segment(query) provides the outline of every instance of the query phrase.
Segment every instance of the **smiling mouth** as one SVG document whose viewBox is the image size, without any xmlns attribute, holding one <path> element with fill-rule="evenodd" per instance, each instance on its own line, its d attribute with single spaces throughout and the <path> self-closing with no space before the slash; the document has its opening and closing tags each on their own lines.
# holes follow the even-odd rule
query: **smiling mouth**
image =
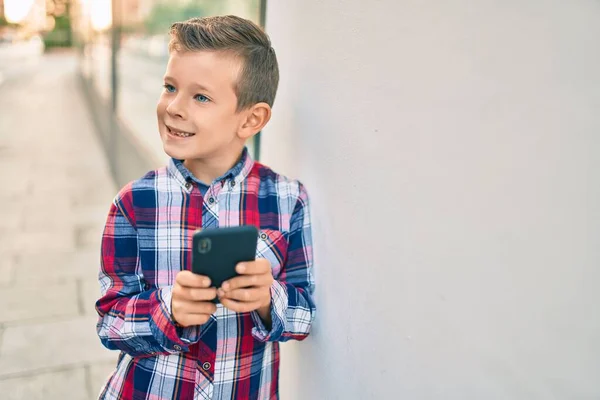
<svg viewBox="0 0 600 400">
<path fill-rule="evenodd" d="M 174 136 L 182 138 L 185 138 L 194 136 L 195 134 L 193 133 L 182 131 L 177 130 L 174 128 L 169 127 L 171 126 L 165 125 L 168 131 L 168 133 Z"/>
</svg>

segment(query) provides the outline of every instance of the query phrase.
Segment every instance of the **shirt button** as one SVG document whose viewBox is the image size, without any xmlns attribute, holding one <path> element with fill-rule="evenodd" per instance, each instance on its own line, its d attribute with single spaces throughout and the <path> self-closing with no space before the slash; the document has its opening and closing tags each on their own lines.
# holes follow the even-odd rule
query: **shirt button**
<svg viewBox="0 0 600 400">
<path fill-rule="evenodd" d="M 187 181 L 185 185 L 186 189 L 190 190 L 192 187 L 192 183 L 188 182 Z"/>
<path fill-rule="evenodd" d="M 177 351 L 181 351 L 182 350 L 181 346 L 177 345 L 174 345 L 174 349 Z"/>
<path fill-rule="evenodd" d="M 233 187 L 235 187 L 236 183 L 234 180 L 231 180 L 230 182 L 230 186 Z"/>
<path fill-rule="evenodd" d="M 209 203 L 212 204 L 214 204 L 215 203 L 215 199 L 212 197 L 209 198 Z"/>
<path fill-rule="evenodd" d="M 202 366 L 202 368 L 206 371 L 207 371 L 211 368 L 211 364 L 208 362 L 204 362 Z"/>
<path fill-rule="evenodd" d="M 262 240 L 266 240 L 267 238 L 267 234 L 265 233 L 261 233 L 260 237 Z"/>
</svg>

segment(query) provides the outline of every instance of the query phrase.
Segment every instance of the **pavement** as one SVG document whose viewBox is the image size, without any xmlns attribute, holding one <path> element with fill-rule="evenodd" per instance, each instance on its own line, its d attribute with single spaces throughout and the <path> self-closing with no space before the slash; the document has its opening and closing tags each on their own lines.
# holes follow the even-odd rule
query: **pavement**
<svg viewBox="0 0 600 400">
<path fill-rule="evenodd" d="M 0 398 L 4 400 L 39 399 L 84 400 L 97 398 L 99 390 L 116 363 L 117 353 L 104 349 L 95 332 L 97 317 L 93 306 L 100 293 L 97 280 L 101 233 L 110 203 L 117 189 L 109 174 L 109 169 L 78 83 L 76 55 L 71 53 L 53 53 L 16 60 L 0 59 L 0 215 L 0 347 Z"/>
</svg>

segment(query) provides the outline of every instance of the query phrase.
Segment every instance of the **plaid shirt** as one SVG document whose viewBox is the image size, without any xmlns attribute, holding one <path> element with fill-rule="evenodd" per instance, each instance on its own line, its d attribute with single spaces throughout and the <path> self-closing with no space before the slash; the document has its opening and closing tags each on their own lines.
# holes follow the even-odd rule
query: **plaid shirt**
<svg viewBox="0 0 600 400">
<path fill-rule="evenodd" d="M 115 371 L 101 391 L 100 399 L 139 399 L 150 400 L 185 399 L 278 399 L 279 343 L 292 339 L 301 340 L 308 335 L 314 316 L 311 231 L 307 193 L 300 182 L 287 179 L 255 161 L 244 151 L 241 161 L 227 174 L 202 191 L 189 172 L 180 161 L 172 160 L 167 167 L 154 171 L 124 187 L 116 197 L 110 209 L 102 239 L 102 263 L 99 277 L 102 295 L 96 304 L 99 320 L 96 331 L 105 347 L 121 351 Z M 219 305 L 216 312 L 205 325 L 185 328 L 176 327 L 171 317 L 171 296 L 176 274 L 183 269 L 191 270 L 190 251 L 193 233 L 199 228 L 252 225 L 260 229 L 256 256 L 270 260 L 275 281 L 271 288 L 272 304 L 272 328 L 267 330 L 257 313 L 235 313 Z"/>
</svg>

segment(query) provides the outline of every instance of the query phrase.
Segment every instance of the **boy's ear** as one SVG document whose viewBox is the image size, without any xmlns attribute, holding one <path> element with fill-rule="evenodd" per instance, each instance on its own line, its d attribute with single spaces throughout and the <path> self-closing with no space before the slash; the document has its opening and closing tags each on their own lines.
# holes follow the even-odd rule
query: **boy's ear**
<svg viewBox="0 0 600 400">
<path fill-rule="evenodd" d="M 266 103 L 262 102 L 254 105 L 243 112 L 245 117 L 239 130 L 238 131 L 238 136 L 243 139 L 248 139 L 257 134 L 269 121 L 271 117 L 271 107 Z"/>
</svg>

